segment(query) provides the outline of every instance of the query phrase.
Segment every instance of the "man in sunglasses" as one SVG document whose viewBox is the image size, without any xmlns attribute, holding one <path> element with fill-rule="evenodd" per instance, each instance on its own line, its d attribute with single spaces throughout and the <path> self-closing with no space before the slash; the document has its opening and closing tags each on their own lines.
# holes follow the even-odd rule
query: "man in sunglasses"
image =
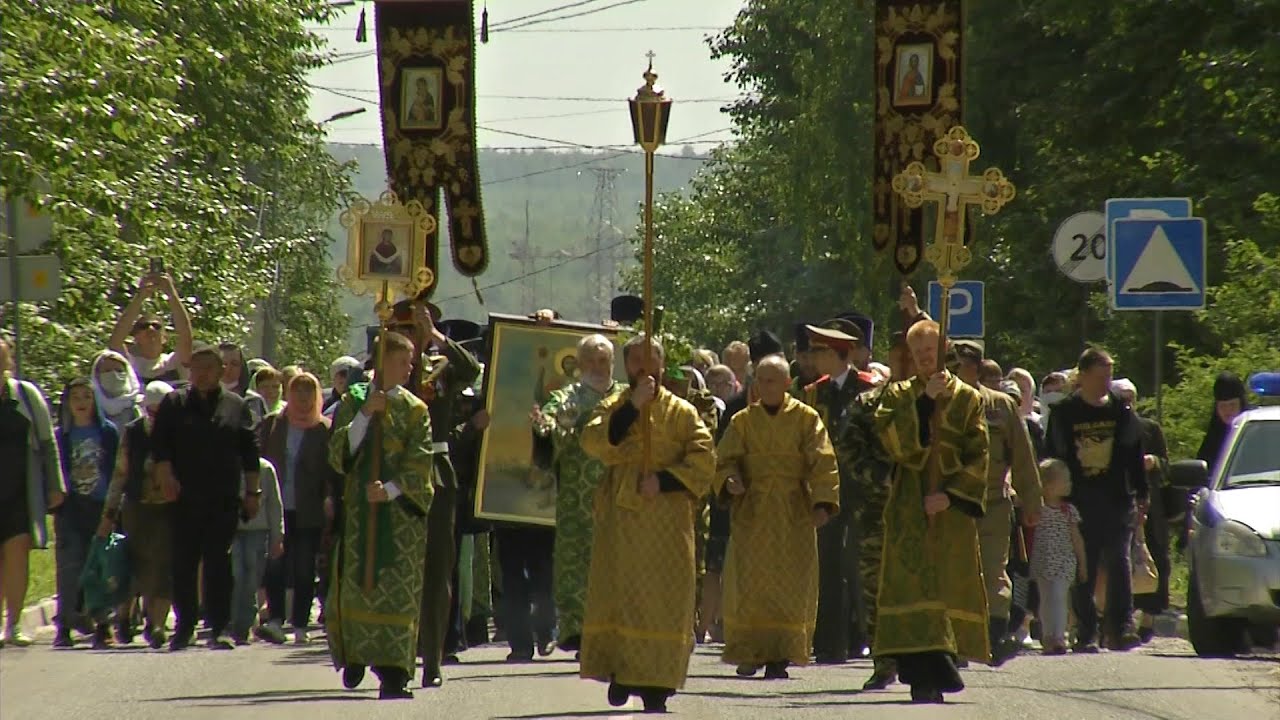
<svg viewBox="0 0 1280 720">
<path fill-rule="evenodd" d="M 187 380 L 193 342 L 190 318 L 177 292 L 172 278 L 163 272 L 144 275 L 139 284 L 139 289 L 118 320 L 107 346 L 128 358 L 143 386 L 154 380 L 162 380 L 170 383 Z M 159 293 L 165 297 L 173 318 L 173 323 L 178 339 L 175 351 L 165 352 L 167 337 L 163 320 L 156 314 L 142 312 L 146 300 Z"/>
</svg>

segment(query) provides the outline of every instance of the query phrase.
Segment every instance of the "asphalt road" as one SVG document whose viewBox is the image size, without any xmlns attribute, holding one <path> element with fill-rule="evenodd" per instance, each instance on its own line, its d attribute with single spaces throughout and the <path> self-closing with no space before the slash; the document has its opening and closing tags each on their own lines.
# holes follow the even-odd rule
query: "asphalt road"
<svg viewBox="0 0 1280 720">
<path fill-rule="evenodd" d="M 175 654 L 136 648 L 96 652 L 86 649 L 52 650 L 46 642 L 29 649 L 0 649 L 0 717 L 4 720 L 96 720 L 100 718 L 272 720 L 278 718 L 443 718 L 447 720 L 570 718 L 621 718 L 639 714 L 637 708 L 609 709 L 602 684 L 578 680 L 573 660 L 561 652 L 527 665 L 505 665 L 506 647 L 490 646 L 465 652 L 463 665 L 447 668 L 448 679 L 442 689 L 417 692 L 413 701 L 378 702 L 372 676 L 357 691 L 344 691 L 320 644 L 305 647 L 257 645 L 218 653 L 199 648 Z M 999 670 L 975 666 L 964 672 L 969 690 L 953 697 L 946 706 L 910 706 L 905 686 L 870 695 L 853 692 L 870 671 L 865 661 L 837 667 L 793 668 L 791 681 L 737 679 L 731 667 L 719 663 L 712 646 L 697 649 L 686 689 L 669 703 L 670 710 L 681 717 L 744 720 L 784 718 L 944 718 L 962 720 L 1130 719 L 1269 720 L 1280 718 L 1280 654 L 1259 655 L 1233 660 L 1197 660 L 1184 640 L 1160 639 L 1139 651 L 1075 657 L 1022 656 Z"/>
</svg>

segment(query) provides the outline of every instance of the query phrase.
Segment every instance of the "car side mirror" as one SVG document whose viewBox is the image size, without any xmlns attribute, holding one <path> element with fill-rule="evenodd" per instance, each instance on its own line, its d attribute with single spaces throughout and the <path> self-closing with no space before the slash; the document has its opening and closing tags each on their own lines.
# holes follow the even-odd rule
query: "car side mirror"
<svg viewBox="0 0 1280 720">
<path fill-rule="evenodd" d="M 1169 467 L 1169 483 L 1174 487 L 1190 490 L 1200 489 L 1208 486 L 1209 476 L 1207 464 L 1204 460 L 1194 459 L 1174 462 Z"/>
</svg>

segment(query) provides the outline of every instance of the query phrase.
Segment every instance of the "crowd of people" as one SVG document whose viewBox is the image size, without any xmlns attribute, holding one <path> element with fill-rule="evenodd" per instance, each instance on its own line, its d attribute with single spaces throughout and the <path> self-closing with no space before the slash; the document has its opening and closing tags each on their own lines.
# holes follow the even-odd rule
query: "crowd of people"
<svg viewBox="0 0 1280 720">
<path fill-rule="evenodd" d="M 791 350 L 765 330 L 716 352 L 700 348 L 686 365 L 668 363 L 661 343 L 633 331 L 619 350 L 605 334 L 587 335 L 577 346 L 577 377 L 530 413 L 534 463 L 557 480 L 555 528 L 485 521 L 474 516 L 480 440 L 490 420 L 478 391 L 487 349 L 483 327 L 463 320 L 446 320 L 425 300 L 398 303 L 388 329 L 364 355 L 335 359 L 325 376 L 246 358 L 238 345 L 198 343 L 171 279 L 148 274 L 86 377 L 70 380 L 53 406 L 36 386 L 11 378 L 9 345 L 0 339 L 0 466 L 17 469 L 0 482 L 0 534 L 7 645 L 31 644 L 15 627 L 27 590 L 27 552 L 49 544 L 45 515 L 51 515 L 57 572 L 56 647 L 128 645 L 138 631 L 152 648 L 187 649 L 203 623 L 211 650 L 267 642 L 306 644 L 320 628 L 345 687 L 355 688 L 372 669 L 384 699 L 404 698 L 420 662 L 423 688 L 439 687 L 467 647 L 505 639 L 512 664 L 559 651 L 576 653 L 582 677 L 606 682 L 614 706 L 635 696 L 656 713 L 684 683 L 694 644 L 723 643 L 722 658 L 743 677 L 787 678 L 790 667 L 874 659 L 868 691 L 906 682 L 916 703 L 935 703 L 965 687 L 960 671 L 971 661 L 999 666 L 1019 653 L 1029 633 L 1049 655 L 1129 650 L 1151 637 L 1153 620 L 1168 608 L 1170 526 L 1183 506 L 1162 482 L 1168 459 L 1159 425 L 1137 413 L 1134 383 L 1113 377 L 1113 359 L 1101 349 L 1088 348 L 1070 370 L 1035 377 L 1022 367 L 1004 371 L 975 341 L 939 341 L 940 330 L 905 287 L 899 304 L 904 321 L 883 363 L 872 358 L 873 320 L 856 312 L 797 326 Z M 126 540 L 131 583 L 120 602 L 104 608 L 80 584 L 93 547 L 121 534 Z M 1202 458 L 1215 459 L 1213 432 L 1246 408 L 1242 383 L 1221 377 Z M 641 316 L 642 300 L 628 296 L 615 301 L 612 323 L 631 324 Z M 166 321 L 142 309 L 157 294 L 169 305 L 176 342 L 169 351 Z M 615 379 L 615 353 L 621 352 L 627 382 Z M 530 317 L 548 325 L 559 315 L 542 309 Z"/>
</svg>

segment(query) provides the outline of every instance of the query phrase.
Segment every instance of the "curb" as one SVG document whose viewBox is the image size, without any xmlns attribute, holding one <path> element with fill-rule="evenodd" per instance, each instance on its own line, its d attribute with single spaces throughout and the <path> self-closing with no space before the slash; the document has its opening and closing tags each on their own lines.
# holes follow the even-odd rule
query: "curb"
<svg viewBox="0 0 1280 720">
<path fill-rule="evenodd" d="M 1177 638 L 1185 640 L 1189 639 L 1188 622 L 1185 614 L 1180 613 L 1176 615 L 1168 614 L 1162 614 L 1157 617 L 1152 625 L 1156 635 L 1160 637 Z"/>
<path fill-rule="evenodd" d="M 55 597 L 43 599 L 34 605 L 24 608 L 19 618 L 18 627 L 20 631 L 30 637 L 35 638 L 55 634 L 54 622 L 57 611 L 57 602 Z"/>
</svg>

